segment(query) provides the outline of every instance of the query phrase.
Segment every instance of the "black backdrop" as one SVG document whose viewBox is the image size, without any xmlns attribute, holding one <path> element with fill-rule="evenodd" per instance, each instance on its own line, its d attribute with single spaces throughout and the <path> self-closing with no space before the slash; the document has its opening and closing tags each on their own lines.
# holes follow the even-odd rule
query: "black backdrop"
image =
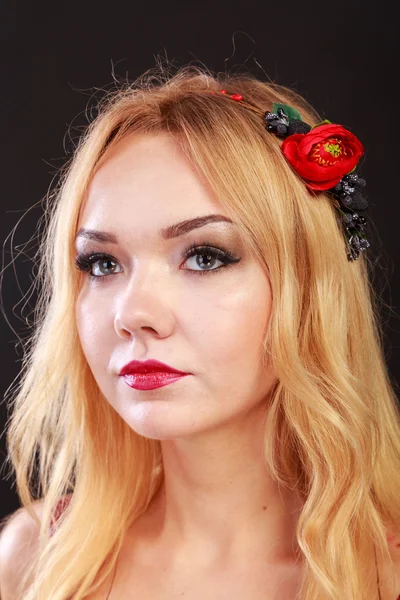
<svg viewBox="0 0 400 600">
<path fill-rule="evenodd" d="M 1 290 L 1 399 L 18 374 L 22 354 L 18 338 L 26 336 L 36 297 L 29 292 L 35 273 L 32 258 L 37 246 L 35 228 L 42 213 L 40 202 L 64 161 L 70 156 L 72 144 L 85 124 L 101 88 L 110 88 L 114 78 L 132 80 L 155 64 L 155 55 L 167 58 L 178 66 L 193 61 L 219 71 L 246 68 L 255 74 L 295 88 L 313 104 L 323 117 L 349 128 L 360 138 L 366 150 L 360 173 L 367 179 L 370 206 L 368 216 L 375 230 L 369 252 L 378 265 L 375 285 L 383 300 L 382 316 L 385 326 L 385 350 L 390 374 L 395 385 L 400 376 L 399 285 L 400 250 L 398 227 L 398 112 L 393 88 L 396 84 L 398 60 L 396 38 L 397 21 L 386 2 L 353 0 L 329 2 L 293 1 L 275 2 L 247 0 L 237 5 L 225 0 L 216 3 L 208 1 L 144 3 L 115 1 L 106 3 L 63 1 L 49 3 L 21 0 L 13 3 L 3 3 L 0 23 L 2 76 L 1 109 L 2 124 L 1 167 L 2 173 L 0 235 L 2 243 Z M 0 406 L 0 455 L 3 468 L 0 474 L 0 518 L 19 507 L 14 481 L 4 467 L 7 409 L 4 399 Z"/>
</svg>

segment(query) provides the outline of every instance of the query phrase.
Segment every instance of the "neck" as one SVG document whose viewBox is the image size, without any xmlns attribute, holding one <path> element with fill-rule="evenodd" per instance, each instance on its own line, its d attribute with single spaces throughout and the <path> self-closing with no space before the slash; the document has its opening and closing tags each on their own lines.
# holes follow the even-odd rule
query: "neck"
<svg viewBox="0 0 400 600">
<path fill-rule="evenodd" d="M 164 547 L 182 554 L 203 557 L 211 562 L 253 556 L 262 556 L 267 560 L 280 562 L 294 559 L 298 551 L 295 530 L 300 510 L 299 498 L 293 493 L 279 487 L 267 470 L 263 458 L 264 428 L 263 417 L 253 414 L 223 428 L 190 438 L 161 441 L 164 467 L 164 481 L 150 509 L 152 522 L 157 531 L 157 537 Z"/>
</svg>

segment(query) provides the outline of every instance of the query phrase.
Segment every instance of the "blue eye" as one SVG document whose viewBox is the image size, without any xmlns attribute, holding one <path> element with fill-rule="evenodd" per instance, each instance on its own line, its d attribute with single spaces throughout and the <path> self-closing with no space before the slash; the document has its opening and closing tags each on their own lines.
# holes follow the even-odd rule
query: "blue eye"
<svg viewBox="0 0 400 600">
<path fill-rule="evenodd" d="M 225 267 L 229 267 L 241 260 L 230 252 L 221 248 L 216 247 L 209 245 L 197 246 L 199 245 L 191 245 L 183 251 L 182 258 L 186 261 L 190 258 L 197 256 L 200 260 L 195 259 L 199 269 L 184 269 L 196 274 L 203 275 L 216 272 Z M 75 260 L 75 265 L 78 270 L 88 273 L 91 280 L 104 278 L 121 271 L 115 270 L 118 263 L 112 256 L 102 253 L 80 253 Z M 213 267 L 216 261 L 220 261 L 223 264 L 215 268 L 207 268 Z M 110 270 L 110 273 L 105 273 L 104 271 Z"/>
<path fill-rule="evenodd" d="M 75 261 L 75 265 L 77 269 L 84 272 L 88 272 L 91 279 L 97 279 L 102 278 L 108 276 L 108 274 L 101 271 L 106 263 L 112 263 L 116 264 L 116 261 L 110 256 L 105 254 L 99 253 L 89 254 L 81 253 L 76 257 Z M 96 266 L 98 272 L 102 273 L 101 275 L 94 273 L 92 269 L 93 266 Z M 106 268 L 114 269 L 114 267 L 107 266 Z"/>
<path fill-rule="evenodd" d="M 199 246 L 197 245 L 190 245 L 184 252 L 182 256 L 185 260 L 185 262 L 190 258 L 196 256 L 201 257 L 200 261 L 196 259 L 196 263 L 200 268 L 200 270 L 194 269 L 189 269 L 189 270 L 201 275 L 214 272 L 239 262 L 242 259 L 237 257 L 232 253 L 224 249 L 208 245 Z M 222 262 L 222 265 L 216 268 L 208 269 L 206 268 L 208 264 L 214 265 L 216 260 Z"/>
</svg>

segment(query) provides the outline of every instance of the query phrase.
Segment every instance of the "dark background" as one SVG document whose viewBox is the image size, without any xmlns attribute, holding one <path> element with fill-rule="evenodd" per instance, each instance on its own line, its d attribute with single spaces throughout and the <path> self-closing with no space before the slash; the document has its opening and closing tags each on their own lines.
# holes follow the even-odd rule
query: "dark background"
<svg viewBox="0 0 400 600">
<path fill-rule="evenodd" d="M 376 264 L 375 288 L 382 299 L 385 351 L 390 375 L 395 385 L 400 379 L 399 283 L 400 251 L 398 227 L 398 113 L 394 90 L 398 74 L 397 21 L 388 5 L 379 1 L 293 2 L 255 2 L 251 0 L 235 5 L 225 0 L 218 2 L 108 2 L 103 4 L 81 1 L 46 3 L 20 0 L 13 3 L 3 3 L 0 20 L 2 81 L 1 101 L 1 200 L 0 237 L 2 242 L 0 339 L 1 343 L 0 465 L 5 459 L 7 407 L 3 396 L 18 375 L 22 353 L 19 338 L 26 338 L 36 298 L 29 289 L 36 274 L 32 257 L 37 249 L 36 227 L 42 214 L 41 201 L 72 149 L 104 89 L 111 89 L 114 79 L 132 80 L 154 65 L 157 56 L 179 66 L 192 62 L 220 71 L 246 69 L 261 78 L 292 87 L 305 96 L 325 118 L 351 129 L 362 141 L 366 150 L 360 172 L 367 180 L 367 192 L 370 205 L 367 217 L 371 227 L 369 255 Z M 0 476 L 0 518 L 19 507 L 14 482 L 4 464 Z"/>
</svg>

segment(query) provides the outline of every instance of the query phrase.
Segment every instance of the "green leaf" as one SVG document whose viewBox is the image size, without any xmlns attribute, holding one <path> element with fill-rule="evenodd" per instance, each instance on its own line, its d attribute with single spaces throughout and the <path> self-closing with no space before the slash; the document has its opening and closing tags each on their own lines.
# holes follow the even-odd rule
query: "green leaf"
<svg viewBox="0 0 400 600">
<path fill-rule="evenodd" d="M 299 112 L 294 108 L 284 104 L 278 103 L 273 103 L 273 108 L 272 112 L 276 114 L 278 108 L 282 108 L 289 120 L 292 119 L 297 119 L 301 121 L 302 121 L 302 118 Z"/>
<path fill-rule="evenodd" d="M 328 124 L 332 124 L 330 123 L 332 122 L 326 119 L 325 120 L 313 126 L 311 129 L 313 129 L 320 126 Z"/>
</svg>

